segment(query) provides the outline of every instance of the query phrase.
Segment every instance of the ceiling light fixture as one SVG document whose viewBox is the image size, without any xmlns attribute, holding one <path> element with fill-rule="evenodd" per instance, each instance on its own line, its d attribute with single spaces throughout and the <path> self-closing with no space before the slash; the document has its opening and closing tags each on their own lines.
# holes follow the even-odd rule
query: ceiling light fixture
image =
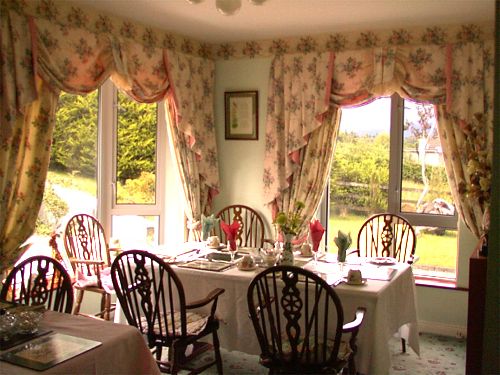
<svg viewBox="0 0 500 375">
<path fill-rule="evenodd" d="M 215 0 L 216 9 L 222 14 L 227 16 L 236 14 L 240 9 L 242 4 L 241 0 Z M 256 5 L 262 5 L 266 0 L 248 0 L 251 4 Z M 191 4 L 196 4 L 200 3 L 205 0 L 185 0 Z"/>
</svg>

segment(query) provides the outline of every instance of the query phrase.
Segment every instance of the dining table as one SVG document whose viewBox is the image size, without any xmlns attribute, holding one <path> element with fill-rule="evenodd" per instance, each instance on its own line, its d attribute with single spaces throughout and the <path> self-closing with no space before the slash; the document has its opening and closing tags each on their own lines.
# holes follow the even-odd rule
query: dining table
<svg viewBox="0 0 500 375">
<path fill-rule="evenodd" d="M 16 353 L 18 359 L 35 361 L 40 357 L 40 363 L 49 360 L 45 357 L 58 350 L 63 354 L 71 351 L 78 352 L 78 345 L 94 344 L 92 348 L 69 358 L 43 371 L 42 374 L 101 374 L 160 375 L 161 373 L 151 352 L 148 347 L 144 338 L 135 327 L 124 324 L 119 324 L 83 316 L 74 315 L 47 310 L 44 314 L 38 330 L 49 331 L 47 335 L 36 338 L 0 352 L 1 357 L 8 352 Z M 38 374 L 42 372 L 1 360 L 0 365 L 0 374 L 22 375 L 27 374 Z M 51 347 L 43 347 L 42 343 L 51 335 L 55 338 L 65 338 L 65 340 L 58 341 L 54 340 Z M 55 344 L 60 345 L 59 348 L 54 349 Z"/>
<path fill-rule="evenodd" d="M 357 340 L 358 350 L 355 357 L 356 368 L 359 373 L 368 375 L 385 374 L 389 373 L 391 362 L 391 354 L 388 341 L 395 335 L 400 335 L 407 340 L 408 346 L 419 356 L 419 349 L 415 283 L 411 265 L 404 263 L 396 263 L 388 265 L 372 264 L 370 259 L 353 257 L 343 264 L 326 259 L 316 262 L 310 258 L 295 256 L 296 264 L 322 275 L 335 290 L 341 301 L 346 322 L 354 319 L 356 309 L 361 306 L 367 310 Z M 221 347 L 231 351 L 239 351 L 250 354 L 260 354 L 259 346 L 248 311 L 247 302 L 247 289 L 254 276 L 265 268 L 257 267 L 250 270 L 242 270 L 233 265 L 218 272 L 212 270 L 194 269 L 181 264 L 173 266 L 182 283 L 188 300 L 196 300 L 205 296 L 214 288 L 225 288 L 225 293 L 219 297 L 216 313 L 221 322 L 219 333 Z M 362 271 L 363 282 L 358 285 L 350 285 L 344 282 L 350 268 Z"/>
</svg>

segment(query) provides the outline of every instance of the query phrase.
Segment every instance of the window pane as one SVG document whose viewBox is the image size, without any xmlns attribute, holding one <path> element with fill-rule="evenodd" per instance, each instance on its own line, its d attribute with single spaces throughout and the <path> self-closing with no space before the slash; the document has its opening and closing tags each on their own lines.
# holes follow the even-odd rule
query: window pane
<svg viewBox="0 0 500 375">
<path fill-rule="evenodd" d="M 138 103 L 129 98 L 124 94 L 118 91 L 117 126 L 117 137 L 116 204 L 155 204 L 156 176 L 156 149 L 157 119 L 157 104 L 146 104 Z"/>
<path fill-rule="evenodd" d="M 85 96 L 73 95 L 62 92 L 59 99 L 56 115 L 56 121 L 51 150 L 51 157 L 44 195 L 35 230 L 35 236 L 31 239 L 35 242 L 31 250 L 36 252 L 39 244 L 48 251 L 48 236 L 56 229 L 59 224 L 64 225 L 58 229 L 64 231 L 65 219 L 77 213 L 96 214 L 97 171 L 98 97 L 98 90 Z"/>
<path fill-rule="evenodd" d="M 413 265 L 414 273 L 418 275 L 430 275 L 439 277 L 456 278 L 457 252 L 457 231 L 453 230 L 419 226 L 415 228 L 417 235 L 417 245 L 416 254 L 419 258 L 417 262 Z"/>
<path fill-rule="evenodd" d="M 350 233 L 353 241 L 351 247 L 356 247 L 358 231 L 366 219 L 373 214 L 391 210 L 396 214 L 403 213 L 414 227 L 417 235 L 417 244 L 416 253 L 418 260 L 413 266 L 416 274 L 425 276 L 456 278 L 457 237 L 455 212 L 444 165 L 433 106 L 413 102 L 408 100 L 404 101 L 403 117 L 400 113 L 394 113 L 392 119 L 396 120 L 391 127 L 391 110 L 396 109 L 396 104 L 391 108 L 391 98 L 382 98 L 367 105 L 354 108 L 343 108 L 338 138 L 331 172 L 330 189 L 330 212 L 328 230 L 328 250 L 336 254 L 337 248 L 333 242 L 338 230 Z M 394 181 L 394 186 L 400 186 L 401 198 L 388 194 L 389 181 Z M 402 141 L 402 148 L 395 145 Z"/>
<path fill-rule="evenodd" d="M 417 103 L 405 99 L 404 110 L 404 125 L 403 158 L 402 168 L 403 178 L 401 192 L 401 211 L 453 216 L 455 212 L 445 169 L 441 146 L 437 131 L 437 123 L 433 105 Z"/>
<path fill-rule="evenodd" d="M 353 108 L 343 108 L 340 126 L 331 173 L 330 188 L 330 218 L 328 239 L 329 243 L 328 249 L 337 252 L 333 240 L 339 230 L 350 232 L 355 245 L 358 230 L 365 219 L 374 213 L 386 211 L 388 206 L 387 196 L 389 176 L 390 138 L 390 117 L 391 105 L 390 98 L 381 98 L 367 105 Z"/>
<path fill-rule="evenodd" d="M 126 250 L 129 249 L 147 249 L 158 245 L 159 216 L 124 215 L 114 215 L 112 218 L 112 232 L 113 242 L 118 241 L 121 247 Z"/>
<path fill-rule="evenodd" d="M 97 166 L 98 90 L 93 93 L 83 96 L 61 93 L 56 114 L 56 122 L 51 151 L 51 157 L 48 176 L 45 188 L 44 198 L 38 220 L 37 231 L 46 234 L 50 234 L 50 230 L 57 221 L 67 214 L 83 213 L 96 214 Z"/>
</svg>

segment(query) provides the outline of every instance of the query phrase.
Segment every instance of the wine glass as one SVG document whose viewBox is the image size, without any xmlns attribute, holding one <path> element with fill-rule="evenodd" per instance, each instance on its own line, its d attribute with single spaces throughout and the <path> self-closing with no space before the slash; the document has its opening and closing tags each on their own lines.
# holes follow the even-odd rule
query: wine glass
<svg viewBox="0 0 500 375">
<path fill-rule="evenodd" d="M 238 248 L 235 244 L 234 249 L 231 246 L 229 241 L 227 244 L 227 250 L 229 251 L 231 258 L 231 263 L 234 263 L 235 259 L 235 256 L 238 250 Z"/>
<path fill-rule="evenodd" d="M 315 251 L 314 246 L 313 247 L 312 245 L 311 250 L 313 253 L 314 263 L 314 268 L 317 268 L 318 260 L 321 254 L 321 252 L 319 247 L 319 245 Z"/>
</svg>

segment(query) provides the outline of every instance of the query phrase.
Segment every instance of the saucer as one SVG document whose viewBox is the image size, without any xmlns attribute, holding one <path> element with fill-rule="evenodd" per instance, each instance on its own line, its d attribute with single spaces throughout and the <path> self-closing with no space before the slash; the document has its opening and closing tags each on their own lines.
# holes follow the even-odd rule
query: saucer
<svg viewBox="0 0 500 375">
<path fill-rule="evenodd" d="M 345 283 L 352 286 L 362 286 L 367 284 L 367 280 L 368 279 L 364 278 L 360 281 L 362 282 L 350 282 L 346 280 L 346 282 Z"/>
<path fill-rule="evenodd" d="M 392 265 L 396 264 L 396 259 L 391 257 L 374 257 L 376 258 L 371 258 L 369 261 L 370 263 L 380 265 Z"/>
</svg>

